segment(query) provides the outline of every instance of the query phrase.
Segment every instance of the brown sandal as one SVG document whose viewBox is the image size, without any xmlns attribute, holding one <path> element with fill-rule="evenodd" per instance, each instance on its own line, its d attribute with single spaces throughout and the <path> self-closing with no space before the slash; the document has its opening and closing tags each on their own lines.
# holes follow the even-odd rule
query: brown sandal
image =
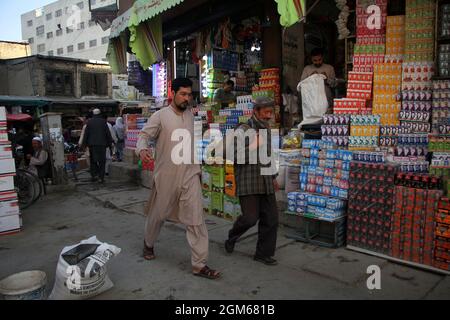
<svg viewBox="0 0 450 320">
<path fill-rule="evenodd" d="M 212 279 L 217 279 L 221 277 L 221 273 L 215 270 L 211 269 L 207 266 L 204 266 L 200 271 L 196 273 L 197 272 L 192 273 L 196 276 L 205 277 L 203 278 Z"/>
<path fill-rule="evenodd" d="M 144 240 L 144 243 L 143 256 L 145 260 L 152 260 L 156 258 L 154 252 L 154 248 L 151 248 L 146 245 Z"/>
</svg>

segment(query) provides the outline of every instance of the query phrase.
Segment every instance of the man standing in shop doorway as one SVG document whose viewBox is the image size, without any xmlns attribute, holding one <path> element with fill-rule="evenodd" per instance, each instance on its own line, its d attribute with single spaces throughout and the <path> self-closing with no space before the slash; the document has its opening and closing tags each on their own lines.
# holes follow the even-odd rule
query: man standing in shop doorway
<svg viewBox="0 0 450 320">
<path fill-rule="evenodd" d="M 258 230 L 258 238 L 254 260 L 261 262 L 267 265 L 276 265 L 277 261 L 272 258 L 275 253 L 278 223 L 278 212 L 275 193 L 279 188 L 275 175 L 267 175 L 262 169 L 271 165 L 262 165 L 258 160 L 258 164 L 250 164 L 249 157 L 245 159 L 245 164 L 236 164 L 237 154 L 243 152 L 247 154 L 255 150 L 261 151 L 261 146 L 267 142 L 267 150 L 271 151 L 270 127 L 268 121 L 270 121 L 274 114 L 274 101 L 267 98 L 257 98 L 254 105 L 254 112 L 249 122 L 238 127 L 237 130 L 241 129 L 245 131 L 252 129 L 256 131 L 256 136 L 253 142 L 246 141 L 245 150 L 238 150 L 235 147 L 235 168 L 236 192 L 239 197 L 242 213 L 237 219 L 229 233 L 228 239 L 225 242 L 225 248 L 228 253 L 232 253 L 234 249 L 236 241 L 247 231 L 259 221 Z M 261 137 L 260 131 L 267 130 L 267 141 Z"/>
<path fill-rule="evenodd" d="M 230 103 L 234 103 L 236 100 L 236 98 L 232 91 L 234 90 L 234 82 L 231 80 L 227 80 L 227 81 L 223 83 L 223 88 L 218 88 L 214 93 L 214 97 L 213 99 L 215 103 L 219 103 L 221 104 L 221 108 L 226 108 L 228 107 Z"/>
<path fill-rule="evenodd" d="M 153 185 L 151 196 L 145 211 L 146 215 L 144 246 L 143 255 L 146 260 L 155 259 L 154 246 L 165 220 L 186 225 L 187 240 L 191 248 L 191 261 L 194 275 L 216 280 L 222 275 L 217 271 L 209 268 L 206 264 L 208 256 L 208 233 L 203 216 L 203 208 L 201 188 L 201 172 L 200 165 L 194 163 L 193 150 L 191 156 L 192 161 L 189 165 L 185 163 L 175 164 L 171 153 L 180 142 L 172 140 L 172 134 L 177 130 L 182 130 L 189 133 L 193 142 L 194 132 L 194 118 L 192 113 L 188 108 L 189 104 L 192 99 L 192 81 L 185 78 L 178 78 L 172 81 L 172 93 L 173 99 L 171 105 L 162 109 L 151 116 L 139 135 L 136 152 L 144 163 L 153 160 L 148 146 L 151 139 L 156 141 L 156 154 Z"/>
<path fill-rule="evenodd" d="M 312 64 L 305 67 L 301 77 L 301 81 L 309 77 L 314 74 L 323 74 L 327 78 L 325 81 L 325 89 L 329 107 L 327 113 L 331 113 L 332 108 L 333 104 L 333 97 L 332 88 L 335 88 L 336 79 L 334 67 L 328 64 L 323 63 L 324 54 L 323 49 L 319 48 L 314 48 L 311 53 Z"/>
</svg>

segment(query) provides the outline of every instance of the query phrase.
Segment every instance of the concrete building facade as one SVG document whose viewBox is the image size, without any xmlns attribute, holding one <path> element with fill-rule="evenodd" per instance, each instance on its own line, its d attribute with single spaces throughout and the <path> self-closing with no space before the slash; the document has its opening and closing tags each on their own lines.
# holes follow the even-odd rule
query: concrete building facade
<svg viewBox="0 0 450 320">
<path fill-rule="evenodd" d="M 4 41 L 0 41 L 0 60 L 5 59 L 12 59 L 17 58 L 26 57 L 31 55 L 31 50 L 30 45 L 26 42 L 18 42 Z"/>
<path fill-rule="evenodd" d="M 110 99 L 112 96 L 112 77 L 111 70 L 108 64 L 103 62 L 92 62 L 69 58 L 40 56 L 38 55 L 25 58 L 20 58 L 0 61 L 0 95 L 23 96 L 58 97 L 82 99 Z"/>
<path fill-rule="evenodd" d="M 106 54 L 108 45 L 110 29 L 103 31 L 101 27 L 92 20 L 88 0 L 60 0 L 50 4 L 23 14 L 21 15 L 22 36 L 23 40 L 28 41 L 31 47 L 31 54 L 34 55 L 38 54 L 42 55 L 57 56 L 102 61 L 106 61 Z M 96 0 L 92 2 L 104 2 L 108 0 Z"/>
</svg>

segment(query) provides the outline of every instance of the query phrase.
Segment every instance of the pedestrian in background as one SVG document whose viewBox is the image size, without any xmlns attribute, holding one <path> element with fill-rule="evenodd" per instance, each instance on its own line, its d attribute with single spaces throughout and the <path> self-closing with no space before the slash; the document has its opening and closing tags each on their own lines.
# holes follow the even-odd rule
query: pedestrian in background
<svg viewBox="0 0 450 320">
<path fill-rule="evenodd" d="M 90 164 L 91 178 L 92 182 L 96 182 L 99 179 L 101 183 L 104 183 L 105 168 L 106 162 L 106 149 L 112 145 L 113 141 L 109 128 L 99 109 L 93 109 L 93 117 L 88 122 L 85 129 L 82 146 L 88 146 L 90 155 Z"/>
<path fill-rule="evenodd" d="M 124 161 L 123 160 L 123 152 L 125 144 L 125 128 L 123 122 L 123 118 L 119 116 L 116 120 L 114 127 L 113 127 L 117 137 L 116 150 L 116 158 L 118 162 Z"/>
</svg>

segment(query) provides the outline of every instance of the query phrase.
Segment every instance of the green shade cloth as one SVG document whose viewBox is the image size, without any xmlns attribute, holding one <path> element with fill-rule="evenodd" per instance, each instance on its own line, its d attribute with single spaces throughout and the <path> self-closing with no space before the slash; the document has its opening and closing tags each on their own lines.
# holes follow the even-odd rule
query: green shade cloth
<svg viewBox="0 0 450 320">
<path fill-rule="evenodd" d="M 285 27 L 289 27 L 293 25 L 302 19 L 305 14 L 306 10 L 306 0 L 274 0 L 278 5 L 278 12 L 280 15 L 280 24 Z"/>
<path fill-rule="evenodd" d="M 126 55 L 127 51 L 127 35 L 123 32 L 120 36 L 110 39 L 106 56 L 109 62 L 113 74 L 127 74 L 127 60 Z"/>
<path fill-rule="evenodd" d="M 39 107 L 47 105 L 51 103 L 51 100 L 46 98 L 39 97 L 25 96 L 12 96 L 6 95 L 4 96 L 0 96 L 0 105 L 7 106 L 20 106 Z"/>
<path fill-rule="evenodd" d="M 129 46 L 139 62 L 144 69 L 151 67 L 155 63 L 161 61 L 163 58 L 163 43 L 162 38 L 163 34 L 162 29 L 162 20 L 160 15 L 158 15 L 152 19 L 141 22 L 135 12 L 131 17 L 129 26 L 130 34 Z"/>
<path fill-rule="evenodd" d="M 136 25 L 142 22 L 150 19 L 171 8 L 179 4 L 185 0 L 137 0 L 133 6 L 135 17 L 134 17 Z"/>
</svg>

